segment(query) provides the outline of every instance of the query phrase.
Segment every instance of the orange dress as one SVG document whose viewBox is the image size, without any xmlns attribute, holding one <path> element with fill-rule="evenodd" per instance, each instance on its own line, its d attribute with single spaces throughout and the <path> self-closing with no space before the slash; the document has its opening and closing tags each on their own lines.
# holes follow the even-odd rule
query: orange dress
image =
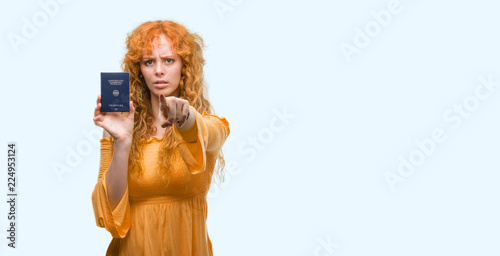
<svg viewBox="0 0 500 256">
<path fill-rule="evenodd" d="M 139 184 L 129 174 L 126 191 L 116 208 L 112 212 L 108 201 L 106 185 L 106 173 L 111 161 L 112 155 L 110 138 L 101 138 L 101 154 L 98 181 L 92 193 L 92 203 L 97 226 L 103 227 L 110 232 L 113 238 L 108 248 L 106 255 L 146 256 L 150 255 L 173 256 L 209 256 L 213 255 L 211 243 L 206 226 L 207 210 L 207 203 L 206 198 L 211 182 L 217 157 L 224 143 L 230 132 L 229 125 L 226 119 L 204 112 L 200 114 L 194 107 L 190 106 L 196 121 L 190 130 L 182 132 L 173 126 L 175 136 L 180 143 L 174 152 L 180 158 L 167 173 L 167 177 L 163 180 L 158 172 L 159 164 L 157 153 L 160 149 L 160 143 L 163 138 L 153 137 L 149 138 L 143 150 L 144 173 Z"/>
</svg>

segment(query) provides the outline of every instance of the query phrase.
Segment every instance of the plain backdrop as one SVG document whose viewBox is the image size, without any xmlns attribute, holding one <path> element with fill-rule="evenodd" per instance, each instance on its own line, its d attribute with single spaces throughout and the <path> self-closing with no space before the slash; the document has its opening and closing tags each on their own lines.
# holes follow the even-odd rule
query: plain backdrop
<svg viewBox="0 0 500 256">
<path fill-rule="evenodd" d="M 0 255 L 104 255 L 111 238 L 110 232 L 96 226 L 90 196 L 97 181 L 101 130 L 92 121 L 96 98 L 100 91 L 100 71 L 121 71 L 126 34 L 147 20 L 168 19 L 181 23 L 205 39 L 205 76 L 215 113 L 229 121 L 231 132 L 223 148 L 226 161 L 226 180 L 219 188 L 214 180 L 208 197 L 209 207 L 207 224 L 215 255 L 308 255 L 383 256 L 499 255 L 500 224 L 499 187 L 500 123 L 500 37 L 498 31 L 500 3 L 492 0 L 458 1 L 404 0 L 305 1 L 217 0 L 177 1 L 83 1 L 27 0 L 23 1 L 2 1 L 0 12 L 1 135 L 0 191 L 4 191 L 0 205 Z M 10 141 L 17 144 L 17 249 L 8 248 L 7 145 Z"/>
</svg>

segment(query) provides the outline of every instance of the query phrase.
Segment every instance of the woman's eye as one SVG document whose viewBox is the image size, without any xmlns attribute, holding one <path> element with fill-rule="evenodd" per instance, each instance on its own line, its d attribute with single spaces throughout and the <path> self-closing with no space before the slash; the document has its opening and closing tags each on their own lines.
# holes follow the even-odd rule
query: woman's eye
<svg viewBox="0 0 500 256">
<path fill-rule="evenodd" d="M 174 62 L 174 59 L 169 58 L 165 60 L 167 64 L 168 62 L 169 64 Z"/>
<path fill-rule="evenodd" d="M 152 60 L 147 60 L 146 62 L 145 60 L 145 65 L 149 66 L 150 65 L 152 64 Z"/>
</svg>

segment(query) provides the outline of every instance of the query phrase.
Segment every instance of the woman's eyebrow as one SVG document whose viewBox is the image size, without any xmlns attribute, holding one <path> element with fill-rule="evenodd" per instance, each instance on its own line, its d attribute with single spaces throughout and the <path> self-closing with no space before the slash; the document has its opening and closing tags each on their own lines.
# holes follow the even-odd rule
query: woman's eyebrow
<svg viewBox="0 0 500 256">
<path fill-rule="evenodd" d="M 168 57 L 172 58 L 176 56 L 177 55 L 173 54 L 171 55 L 163 55 L 159 57 L 162 58 L 170 58 Z M 150 55 L 148 56 L 143 56 L 142 59 L 155 59 L 155 57 Z"/>
</svg>

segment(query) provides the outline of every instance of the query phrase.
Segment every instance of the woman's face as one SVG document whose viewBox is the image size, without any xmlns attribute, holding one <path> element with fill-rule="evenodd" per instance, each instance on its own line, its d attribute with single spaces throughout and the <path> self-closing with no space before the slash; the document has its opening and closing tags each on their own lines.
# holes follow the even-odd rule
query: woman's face
<svg viewBox="0 0 500 256">
<path fill-rule="evenodd" d="M 142 60 L 140 66 L 142 74 L 151 93 L 151 97 L 159 97 L 160 93 L 163 93 L 166 97 L 171 96 L 179 97 L 179 84 L 181 75 L 182 63 L 182 58 L 177 54 L 173 54 L 171 50 L 171 45 L 164 34 L 163 34 L 153 41 L 153 49 L 151 55 L 146 55 L 146 51 L 144 49 Z"/>
</svg>

